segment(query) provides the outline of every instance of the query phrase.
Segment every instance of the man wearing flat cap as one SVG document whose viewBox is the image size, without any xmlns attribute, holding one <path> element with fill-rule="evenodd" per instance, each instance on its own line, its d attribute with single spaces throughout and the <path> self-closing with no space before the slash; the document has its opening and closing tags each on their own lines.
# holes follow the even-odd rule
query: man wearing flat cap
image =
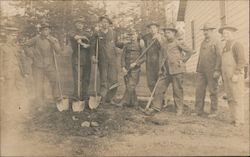
<svg viewBox="0 0 250 157">
<path fill-rule="evenodd" d="M 216 29 L 213 25 L 209 23 L 205 23 L 201 29 L 203 32 L 205 38 L 204 39 L 201 44 L 199 58 L 197 68 L 196 96 L 195 101 L 195 112 L 191 114 L 194 115 L 202 115 L 204 112 L 204 110 L 206 91 L 207 86 L 210 94 L 211 103 L 211 107 L 209 117 L 215 117 L 217 112 L 218 96 L 218 80 L 220 76 L 221 70 L 220 71 L 221 61 L 221 42 L 217 39 L 215 38 L 214 33 L 214 29 Z"/>
<path fill-rule="evenodd" d="M 101 16 L 100 18 L 99 16 L 99 21 L 98 25 L 99 25 L 94 33 L 93 38 L 93 43 L 91 46 L 92 59 L 93 63 L 98 64 L 100 75 L 100 94 L 102 98 L 102 103 L 108 103 L 115 104 L 115 95 L 117 91 L 118 83 L 118 68 L 117 61 L 118 57 L 116 53 L 115 47 L 123 48 L 123 44 L 118 42 L 117 36 L 116 32 L 112 29 L 111 24 L 112 26 L 112 21 L 106 16 Z M 98 60 L 96 60 L 96 47 L 97 39 L 99 43 L 98 46 Z"/>
<path fill-rule="evenodd" d="M 222 63 L 221 67 L 224 84 L 225 91 L 227 95 L 227 98 L 230 109 L 234 119 L 233 124 L 236 126 L 240 126 L 244 124 L 245 120 L 244 95 L 245 95 L 244 90 L 244 68 L 246 61 L 245 62 L 244 50 L 243 45 L 239 42 L 234 39 L 234 33 L 238 30 L 237 28 L 232 26 L 227 25 L 220 28 L 219 31 L 225 41 L 226 42 L 222 52 Z"/>
<path fill-rule="evenodd" d="M 40 29 L 40 34 L 34 37 L 27 41 L 24 45 L 26 47 L 33 47 L 34 51 L 33 50 L 33 54 L 29 54 L 33 61 L 32 66 L 32 72 L 34 81 L 35 91 L 36 98 L 35 99 L 39 105 L 43 105 L 41 104 L 44 103 L 44 88 L 43 90 L 44 84 L 44 77 L 47 77 L 51 86 L 53 97 L 53 102 L 51 103 L 56 103 L 57 99 L 58 99 L 59 95 L 56 76 L 56 72 L 53 53 L 54 50 L 57 54 L 61 52 L 61 48 L 57 39 L 54 37 L 50 35 L 51 30 L 51 26 L 47 23 L 42 23 Z"/>
<path fill-rule="evenodd" d="M 182 115 L 183 113 L 183 79 L 183 75 L 186 70 L 185 65 L 185 64 L 191 56 L 191 55 L 196 52 L 194 51 L 188 47 L 186 45 L 183 41 L 179 42 L 176 35 L 178 31 L 175 29 L 174 25 L 170 25 L 170 26 L 163 28 L 165 36 L 167 40 L 168 41 L 164 41 L 160 42 L 160 43 L 162 47 L 162 53 L 160 61 L 160 69 L 157 76 L 158 76 L 158 84 L 156 85 L 156 89 L 154 95 L 154 97 L 151 108 L 148 109 L 145 113 L 148 115 L 153 115 L 158 112 L 161 111 L 162 107 L 162 102 L 164 98 L 165 93 L 170 83 L 172 83 L 173 89 L 173 95 L 175 106 L 177 116 L 178 115 Z M 185 53 L 185 55 L 182 54 Z"/>
<path fill-rule="evenodd" d="M 160 51 L 161 47 L 158 40 L 156 40 L 154 44 L 149 49 L 146 54 L 146 74 L 148 87 L 150 91 L 151 92 L 152 92 L 156 82 L 157 82 L 159 67 L 159 61 Z M 149 33 L 145 35 L 142 39 L 144 40 L 145 46 L 146 47 L 148 47 L 154 39 L 158 36 L 159 36 L 159 29 L 158 31 L 159 24 L 153 21 L 148 24 L 147 27 L 149 29 Z"/>
<path fill-rule="evenodd" d="M 87 28 L 85 24 L 86 22 L 85 18 L 81 17 L 74 20 L 75 29 L 69 33 L 69 40 L 73 51 L 72 56 L 73 79 L 74 81 L 74 100 L 81 101 L 81 103 L 86 104 L 86 107 L 88 107 L 88 99 L 89 101 L 88 91 L 90 82 L 91 62 L 91 55 L 90 51 L 91 37 L 92 33 L 89 28 Z M 78 44 L 80 47 L 80 97 L 78 97 L 78 86 L 77 82 L 78 74 Z"/>
</svg>

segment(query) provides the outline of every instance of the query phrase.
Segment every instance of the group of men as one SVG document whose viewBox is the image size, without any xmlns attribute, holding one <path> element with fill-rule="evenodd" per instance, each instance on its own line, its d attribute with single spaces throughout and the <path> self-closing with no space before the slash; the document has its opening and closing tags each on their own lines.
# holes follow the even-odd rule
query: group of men
<svg viewBox="0 0 250 157">
<path fill-rule="evenodd" d="M 79 101 L 88 108 L 89 96 L 89 91 L 91 67 L 91 63 L 98 64 L 100 81 L 100 89 L 101 103 L 110 103 L 121 107 L 126 105 L 138 107 L 138 102 L 136 92 L 136 87 L 139 81 L 140 71 L 140 67 L 145 61 L 146 67 L 146 74 L 148 87 L 154 98 L 150 107 L 143 112 L 147 115 L 153 115 L 161 111 L 164 101 L 164 96 L 170 83 L 172 83 L 173 89 L 173 96 L 177 115 L 183 115 L 183 103 L 184 99 L 183 86 L 183 76 L 186 70 L 185 64 L 189 59 L 196 52 L 188 47 L 182 40 L 178 40 L 177 36 L 178 30 L 172 25 L 165 27 L 160 27 L 158 23 L 152 22 L 147 25 L 150 32 L 141 38 L 138 31 L 131 28 L 127 34 L 129 40 L 123 41 L 118 40 L 118 35 L 112 28 L 112 20 L 106 16 L 101 16 L 98 21 L 98 25 L 93 31 L 86 27 L 86 21 L 83 17 L 74 20 L 75 29 L 67 34 L 73 51 L 72 56 L 72 63 L 74 86 L 74 101 Z M 244 75 L 242 71 L 245 64 L 243 47 L 240 43 L 234 40 L 233 33 L 237 31 L 236 27 L 228 26 L 224 26 L 218 29 L 226 43 L 223 49 L 220 40 L 215 38 L 214 33 L 215 28 L 209 23 L 205 23 L 202 29 L 205 38 L 201 44 L 199 59 L 197 67 L 197 74 L 195 104 L 195 112 L 191 114 L 201 116 L 204 111 L 204 103 L 207 86 L 209 90 L 211 101 L 211 110 L 209 116 L 213 117 L 217 115 L 218 97 L 218 78 L 222 76 L 229 106 L 232 110 L 235 125 L 240 125 L 244 123 L 244 103 L 242 102 L 244 93 Z M 33 61 L 32 69 L 35 85 L 36 98 L 41 100 L 43 82 L 44 76 L 48 78 L 52 87 L 54 102 L 58 101 L 58 92 L 55 62 L 53 57 L 55 53 L 60 53 L 62 50 L 57 39 L 51 36 L 51 26 L 46 23 L 42 23 L 40 30 L 40 34 L 31 39 L 23 44 L 24 49 L 33 48 L 32 53 L 26 53 Z M 126 87 L 122 100 L 118 103 L 115 99 L 116 92 L 119 86 L 118 81 L 118 67 L 117 62 L 118 56 L 116 51 L 116 47 L 123 49 L 123 53 L 121 59 L 121 67 L 124 74 L 124 79 Z M 18 30 L 5 28 L 12 34 Z M 1 81 L 5 81 L 5 75 L 1 75 Z M 164 32 L 162 36 L 159 32 L 160 28 Z M 9 53 L 2 49 L 3 55 Z M 80 87 L 80 96 L 79 91 L 78 87 Z M 98 58 L 96 57 L 98 52 Z"/>
</svg>

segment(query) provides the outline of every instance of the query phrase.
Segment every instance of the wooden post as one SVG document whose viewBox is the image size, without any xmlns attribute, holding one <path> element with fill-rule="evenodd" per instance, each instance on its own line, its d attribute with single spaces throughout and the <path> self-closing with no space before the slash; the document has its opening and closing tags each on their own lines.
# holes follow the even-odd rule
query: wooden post
<svg viewBox="0 0 250 157">
<path fill-rule="evenodd" d="M 196 46 L 195 41 L 196 43 L 195 38 L 195 24 L 194 20 L 192 21 L 191 22 L 191 28 L 192 42 L 192 49 L 196 49 Z"/>
</svg>

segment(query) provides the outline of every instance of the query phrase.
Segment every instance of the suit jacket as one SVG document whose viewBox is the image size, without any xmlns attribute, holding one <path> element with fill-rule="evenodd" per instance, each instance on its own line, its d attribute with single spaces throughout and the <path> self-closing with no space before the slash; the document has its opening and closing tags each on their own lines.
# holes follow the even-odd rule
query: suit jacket
<svg viewBox="0 0 250 157">
<path fill-rule="evenodd" d="M 86 37 L 90 40 L 85 39 L 82 39 L 82 42 L 86 44 L 91 44 L 89 45 L 93 44 L 90 42 L 91 38 L 91 31 L 87 29 L 83 29 L 85 30 L 77 30 L 71 31 L 68 35 L 69 40 L 71 45 L 72 51 L 73 49 L 72 58 L 72 63 L 74 64 L 78 64 L 78 44 L 77 39 L 76 41 L 74 37 L 77 35 Z M 84 48 L 81 44 L 80 49 L 81 53 L 80 54 L 80 65 L 84 65 L 89 62 L 90 64 L 90 56 L 91 56 L 90 52 L 90 48 Z"/>
<path fill-rule="evenodd" d="M 163 41 L 162 48 L 163 46 L 163 49 L 161 57 L 161 61 L 160 63 L 161 67 L 165 67 L 165 69 L 168 69 L 168 73 L 172 75 L 173 74 L 177 74 L 181 73 L 186 72 L 186 68 L 185 64 L 189 58 L 190 58 L 193 53 L 192 49 L 188 48 L 185 43 L 180 43 L 179 41 L 175 40 L 173 41 Z"/>
</svg>

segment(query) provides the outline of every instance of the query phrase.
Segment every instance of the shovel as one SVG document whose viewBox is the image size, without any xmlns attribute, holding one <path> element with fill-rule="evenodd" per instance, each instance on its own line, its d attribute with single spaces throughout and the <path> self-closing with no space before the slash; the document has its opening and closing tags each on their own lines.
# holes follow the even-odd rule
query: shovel
<svg viewBox="0 0 250 157">
<path fill-rule="evenodd" d="M 156 41 L 156 39 L 154 39 L 148 46 L 148 47 L 144 49 L 142 53 L 139 55 L 135 61 L 135 63 L 139 63 L 138 62 L 142 57 L 144 57 L 144 56 L 151 47 Z M 123 86 L 125 84 L 123 83 L 116 83 L 114 84 L 108 89 L 111 90 L 120 86 Z M 130 67 L 127 73 L 124 77 L 125 81 L 131 71 L 133 69 L 131 68 Z"/>
<path fill-rule="evenodd" d="M 78 42 L 78 63 L 77 72 L 78 70 L 77 79 L 77 88 L 78 92 L 77 90 L 78 96 L 78 100 L 76 102 L 75 100 L 72 104 L 72 108 L 73 112 L 80 112 L 84 110 L 85 106 L 85 104 L 81 101 L 79 99 L 80 99 L 80 79 L 81 73 L 80 69 L 81 71 L 80 66 L 80 45 Z"/>
<path fill-rule="evenodd" d="M 94 77 L 95 75 L 94 82 L 94 90 L 95 94 L 94 98 L 92 95 L 89 100 L 89 105 L 90 109 L 94 109 L 98 107 L 100 103 L 101 99 L 101 97 L 97 95 L 97 77 L 98 63 L 95 64 L 95 68 L 94 73 L 95 73 Z M 96 46 L 96 60 L 98 60 L 98 46 L 99 40 L 97 37 Z"/>
<path fill-rule="evenodd" d="M 161 82 L 159 81 L 165 78 L 165 77 L 161 78 L 158 78 L 158 79 L 151 94 L 146 106 L 144 110 L 150 109 L 149 108 L 153 100 L 153 97 L 154 95 L 159 82 Z"/>
<path fill-rule="evenodd" d="M 53 51 L 53 55 L 56 71 L 56 77 L 57 79 L 58 85 L 60 96 L 57 102 L 56 103 L 57 109 L 61 112 L 69 109 L 69 99 L 67 99 L 67 98 L 63 96 L 62 92 L 62 88 L 61 83 L 59 71 L 56 57 L 55 51 Z"/>
</svg>

